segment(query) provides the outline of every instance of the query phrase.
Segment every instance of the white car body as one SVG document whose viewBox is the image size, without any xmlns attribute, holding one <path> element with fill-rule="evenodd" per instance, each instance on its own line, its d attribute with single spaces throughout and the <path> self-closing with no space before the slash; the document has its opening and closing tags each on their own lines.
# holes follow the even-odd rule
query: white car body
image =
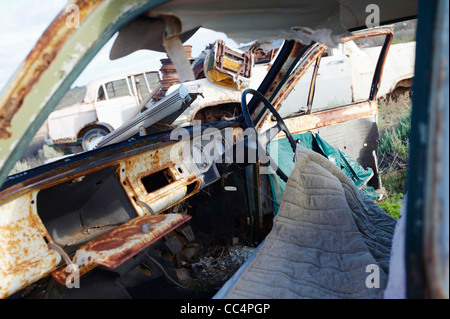
<svg viewBox="0 0 450 319">
<path fill-rule="evenodd" d="M 135 116 L 140 110 L 140 105 L 147 92 L 151 92 L 152 88 L 148 80 L 147 76 L 157 76 L 160 80 L 159 71 L 155 70 L 142 70 L 138 71 L 123 73 L 110 76 L 95 80 L 88 84 L 86 94 L 82 102 L 53 112 L 49 115 L 47 125 L 47 136 L 46 140 L 48 144 L 59 144 L 72 143 L 76 142 L 86 134 L 90 128 L 99 127 L 103 128 L 109 132 L 119 127 Z M 113 91 L 113 84 L 122 82 L 127 84 L 121 87 L 121 93 Z M 145 79 L 144 83 L 140 83 L 140 89 L 145 92 L 140 92 L 136 84 L 138 76 Z M 102 100 L 101 92 L 106 92 Z"/>
</svg>

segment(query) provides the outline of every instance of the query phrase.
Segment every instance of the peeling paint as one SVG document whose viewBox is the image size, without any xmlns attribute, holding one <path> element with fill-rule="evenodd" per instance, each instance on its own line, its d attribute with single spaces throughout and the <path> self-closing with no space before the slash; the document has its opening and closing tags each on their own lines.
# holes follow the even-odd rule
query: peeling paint
<svg viewBox="0 0 450 319">
<path fill-rule="evenodd" d="M 138 217 L 91 241 L 78 249 L 73 259 L 73 263 L 78 266 L 81 276 L 99 265 L 113 269 L 141 251 L 167 234 L 189 220 L 192 216 L 180 214 L 169 214 L 163 215 Z M 61 284 L 65 284 L 69 274 L 66 271 L 66 264 L 52 272 L 52 276 Z M 152 227 L 143 232 L 142 226 L 147 224 Z"/>
<path fill-rule="evenodd" d="M 57 266 L 61 259 L 59 255 L 47 247 L 46 241 L 50 241 L 50 237 L 37 214 L 35 202 L 37 192 L 31 192 L 17 200 L 0 206 L 0 298 L 4 298 L 37 280 L 49 274 L 52 269 Z"/>
</svg>

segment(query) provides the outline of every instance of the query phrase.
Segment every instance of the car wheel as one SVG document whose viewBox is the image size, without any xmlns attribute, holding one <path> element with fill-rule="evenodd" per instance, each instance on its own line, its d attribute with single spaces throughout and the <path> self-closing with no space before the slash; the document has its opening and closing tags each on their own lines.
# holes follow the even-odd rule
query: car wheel
<svg viewBox="0 0 450 319">
<path fill-rule="evenodd" d="M 102 128 L 93 128 L 86 132 L 87 133 L 83 136 L 82 143 L 82 147 L 84 151 L 88 151 L 89 149 L 89 144 L 95 139 L 100 138 L 108 134 L 109 133 L 106 129 Z"/>
</svg>

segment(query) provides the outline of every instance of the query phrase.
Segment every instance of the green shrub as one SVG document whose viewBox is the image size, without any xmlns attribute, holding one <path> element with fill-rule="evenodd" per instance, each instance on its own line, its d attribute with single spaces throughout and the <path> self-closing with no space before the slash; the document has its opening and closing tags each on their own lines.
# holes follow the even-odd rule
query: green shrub
<svg viewBox="0 0 450 319">
<path fill-rule="evenodd" d="M 401 193 L 393 193 L 393 194 L 382 201 L 378 203 L 381 209 L 382 209 L 388 214 L 397 220 L 401 210 L 402 204 L 401 200 L 403 199 L 404 195 Z"/>
<path fill-rule="evenodd" d="M 391 194 L 398 193 L 405 194 L 406 192 L 406 179 L 407 171 L 405 170 L 400 170 L 396 171 L 390 172 L 387 173 L 383 171 L 381 173 L 382 184 L 383 186 L 386 190 L 387 194 Z"/>
<path fill-rule="evenodd" d="M 379 152 L 381 157 L 392 156 L 400 156 L 404 158 L 408 158 L 409 146 L 409 135 L 411 126 L 410 123 L 411 116 L 409 112 L 402 115 L 399 119 L 397 124 L 392 129 L 382 130 L 379 147 Z"/>
</svg>

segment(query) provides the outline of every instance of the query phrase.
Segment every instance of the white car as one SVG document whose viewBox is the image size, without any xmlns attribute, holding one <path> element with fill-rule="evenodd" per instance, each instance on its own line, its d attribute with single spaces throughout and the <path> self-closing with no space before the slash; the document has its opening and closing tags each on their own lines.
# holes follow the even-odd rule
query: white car
<svg viewBox="0 0 450 319">
<path fill-rule="evenodd" d="M 103 136 L 116 129 L 136 115 L 142 108 L 141 104 L 146 96 L 149 94 L 159 85 L 160 77 L 158 70 L 141 70 L 137 71 L 124 73 L 114 75 L 95 80 L 88 84 L 86 93 L 82 102 L 53 112 L 49 115 L 47 125 L 47 133 L 46 140 L 47 144 L 67 144 L 72 143 L 77 144 L 81 143 L 83 150 L 87 150 L 90 142 L 99 137 Z"/>
</svg>

